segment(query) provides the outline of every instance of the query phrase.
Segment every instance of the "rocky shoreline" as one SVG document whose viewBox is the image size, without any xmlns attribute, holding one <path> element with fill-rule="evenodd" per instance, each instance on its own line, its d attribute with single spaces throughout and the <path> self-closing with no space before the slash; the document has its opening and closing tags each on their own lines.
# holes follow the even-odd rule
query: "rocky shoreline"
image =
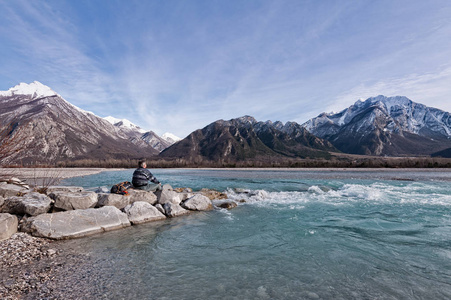
<svg viewBox="0 0 451 300">
<path fill-rule="evenodd" d="M 164 185 L 161 191 L 155 193 L 131 189 L 124 195 L 110 193 L 101 189 L 95 192 L 86 191 L 80 187 L 70 187 L 52 186 L 43 190 L 31 189 L 14 180 L 14 184 L 4 182 L 0 183 L 0 253 L 2 253 L 0 264 L 2 271 L 0 286 L 0 299 L 69 299 L 78 299 L 84 294 L 81 286 L 79 295 L 69 292 L 73 290 L 65 278 L 69 274 L 75 276 L 82 263 L 89 269 L 89 257 L 75 253 L 62 253 L 58 249 L 58 240 L 70 239 L 86 236 L 139 224 L 181 216 L 198 211 L 205 211 L 221 208 L 230 209 L 237 206 L 237 202 L 227 199 L 227 194 L 205 189 L 195 192 L 187 188 L 174 189 L 169 185 Z M 61 289 L 66 284 L 67 290 Z"/>
</svg>

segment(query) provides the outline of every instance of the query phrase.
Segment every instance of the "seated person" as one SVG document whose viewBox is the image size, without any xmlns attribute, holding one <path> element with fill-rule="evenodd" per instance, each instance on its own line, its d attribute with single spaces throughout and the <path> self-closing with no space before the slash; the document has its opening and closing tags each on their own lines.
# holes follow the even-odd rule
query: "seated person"
<svg viewBox="0 0 451 300">
<path fill-rule="evenodd" d="M 137 169 L 134 171 L 133 176 L 132 183 L 134 188 L 137 189 L 154 192 L 158 190 L 161 190 L 161 184 L 152 174 L 148 169 L 146 169 L 147 165 L 145 161 L 139 161 L 139 165 Z"/>
</svg>

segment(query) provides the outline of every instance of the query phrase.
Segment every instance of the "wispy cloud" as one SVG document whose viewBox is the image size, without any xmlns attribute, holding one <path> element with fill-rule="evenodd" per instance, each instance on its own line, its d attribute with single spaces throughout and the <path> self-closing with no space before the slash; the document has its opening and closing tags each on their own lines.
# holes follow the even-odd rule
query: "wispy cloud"
<svg viewBox="0 0 451 300">
<path fill-rule="evenodd" d="M 183 136 L 218 119 L 227 119 L 249 114 L 260 120 L 304 121 L 324 111 L 344 109 L 358 99 L 382 94 L 407 96 L 415 101 L 450 111 L 450 81 L 449 50 L 451 46 L 451 2 L 424 3 L 420 2 L 290 1 L 247 1 L 243 2 L 187 1 L 176 2 L 158 1 L 18 1 L 0 1 L 4 18 L 0 19 L 0 84 L 6 89 L 20 81 L 39 81 L 48 85 L 74 104 L 102 116 L 112 115 L 119 118 L 127 118 L 146 129 L 151 129 L 161 134 L 167 131 Z"/>
<path fill-rule="evenodd" d="M 343 109 L 349 106 L 359 99 L 366 99 L 377 95 L 394 96 L 406 96 L 412 100 L 426 105 L 439 108 L 447 111 L 451 111 L 451 101 L 443 101 L 443 99 L 451 99 L 451 66 L 447 66 L 435 72 L 422 74 L 411 74 L 404 77 L 398 77 L 388 78 L 374 82 L 362 83 L 343 93 L 334 98 L 332 102 L 326 107 L 325 112 L 338 111 Z"/>
</svg>

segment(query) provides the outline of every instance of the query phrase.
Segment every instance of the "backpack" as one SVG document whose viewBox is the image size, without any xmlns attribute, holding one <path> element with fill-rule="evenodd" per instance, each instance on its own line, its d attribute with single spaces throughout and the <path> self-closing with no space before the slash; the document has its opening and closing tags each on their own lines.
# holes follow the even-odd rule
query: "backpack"
<svg viewBox="0 0 451 300">
<path fill-rule="evenodd" d="M 113 185 L 110 191 L 111 193 L 124 195 L 128 195 L 127 189 L 132 187 L 133 186 L 130 182 L 126 181 L 124 182 L 123 182 Z"/>
</svg>

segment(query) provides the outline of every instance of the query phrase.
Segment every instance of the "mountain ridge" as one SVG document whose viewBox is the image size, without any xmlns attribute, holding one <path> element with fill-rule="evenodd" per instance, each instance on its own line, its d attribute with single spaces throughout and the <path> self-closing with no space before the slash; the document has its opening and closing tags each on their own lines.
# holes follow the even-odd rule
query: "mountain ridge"
<svg viewBox="0 0 451 300">
<path fill-rule="evenodd" d="M 322 113 L 318 117 L 310 119 L 302 125 L 314 135 L 328 140 L 340 150 L 346 153 L 376 155 L 387 155 L 391 156 L 412 154 L 417 155 L 428 155 L 444 149 L 447 145 L 451 145 L 451 117 L 450 113 L 415 102 L 403 96 L 389 97 L 381 95 L 363 101 L 359 100 L 349 107 L 337 113 Z"/>
<path fill-rule="evenodd" d="M 229 120 L 218 120 L 204 127 L 193 132 L 184 139 L 171 146 L 160 153 L 160 157 L 171 158 L 183 158 L 192 160 L 199 159 L 203 159 L 215 161 L 233 161 L 251 159 L 267 158 L 268 156 L 281 157 L 329 157 L 328 151 L 336 150 L 330 143 L 312 135 L 299 124 L 292 122 L 287 122 L 285 125 L 280 122 L 259 122 L 254 118 L 250 116 L 245 116 Z"/>
</svg>

